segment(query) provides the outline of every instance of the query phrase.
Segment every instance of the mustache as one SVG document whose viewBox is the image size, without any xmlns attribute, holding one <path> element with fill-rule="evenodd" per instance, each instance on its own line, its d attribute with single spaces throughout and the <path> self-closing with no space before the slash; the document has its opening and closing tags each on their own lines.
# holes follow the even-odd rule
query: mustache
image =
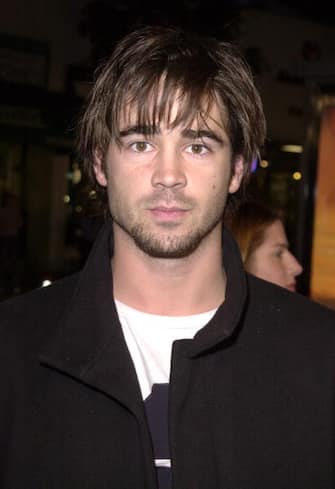
<svg viewBox="0 0 335 489">
<path fill-rule="evenodd" d="M 181 190 L 177 189 L 164 189 L 159 191 L 155 191 L 152 195 L 145 197 L 142 201 L 145 206 L 153 207 L 157 205 L 161 205 L 164 204 L 169 205 L 173 204 L 177 206 L 184 206 L 191 207 L 195 206 L 195 200 L 190 197 L 186 197 Z"/>
</svg>

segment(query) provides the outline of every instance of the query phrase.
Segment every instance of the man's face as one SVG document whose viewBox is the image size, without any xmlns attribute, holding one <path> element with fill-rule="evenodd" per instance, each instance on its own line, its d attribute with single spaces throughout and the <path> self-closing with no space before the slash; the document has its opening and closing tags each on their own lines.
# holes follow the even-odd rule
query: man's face
<svg viewBox="0 0 335 489">
<path fill-rule="evenodd" d="M 121 124 L 121 133 L 122 145 L 111 142 L 103 162 L 97 153 L 95 163 L 96 178 L 99 184 L 107 187 L 110 211 L 113 218 L 115 235 L 131 238 L 141 250 L 152 257 L 167 258 L 178 258 L 188 256 L 215 231 L 220 236 L 222 218 L 228 193 L 237 191 L 244 171 L 242 158 L 236 160 L 232 168 L 232 152 L 229 138 L 220 124 L 218 108 L 214 106 L 211 111 L 207 120 L 200 124 L 196 121 L 189 127 L 177 127 L 172 129 L 163 124 L 153 135 L 152 128 L 138 128 L 130 113 L 126 123 Z M 173 109 L 178 110 L 177 101 Z"/>
</svg>

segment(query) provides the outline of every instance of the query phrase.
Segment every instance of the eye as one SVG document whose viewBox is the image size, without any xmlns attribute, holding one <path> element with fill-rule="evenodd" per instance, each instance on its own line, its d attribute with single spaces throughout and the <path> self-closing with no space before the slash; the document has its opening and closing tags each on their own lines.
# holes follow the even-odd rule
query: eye
<svg viewBox="0 0 335 489">
<path fill-rule="evenodd" d="M 201 143 L 193 143 L 186 148 L 186 152 L 190 153 L 190 154 L 198 156 L 202 156 L 208 153 L 209 153 L 210 150 L 205 144 Z"/>
<path fill-rule="evenodd" d="M 285 249 L 280 248 L 276 250 L 275 255 L 278 258 L 282 258 L 285 251 Z"/>
<path fill-rule="evenodd" d="M 151 150 L 152 148 L 152 147 L 148 142 L 144 141 L 137 141 L 132 143 L 128 146 L 134 151 L 140 153 L 145 153 Z"/>
</svg>

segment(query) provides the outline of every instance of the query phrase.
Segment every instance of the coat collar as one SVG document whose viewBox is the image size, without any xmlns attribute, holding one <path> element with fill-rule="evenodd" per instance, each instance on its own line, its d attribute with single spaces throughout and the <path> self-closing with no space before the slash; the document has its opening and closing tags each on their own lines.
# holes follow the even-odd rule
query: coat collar
<svg viewBox="0 0 335 489">
<path fill-rule="evenodd" d="M 190 356 L 196 356 L 219 345 L 222 342 L 232 337 L 234 333 L 237 333 L 239 324 L 245 308 L 247 300 L 247 284 L 246 275 L 238 247 L 230 233 L 224 228 L 223 235 L 223 261 L 227 280 L 225 300 L 218 309 L 216 313 L 209 323 L 197 333 L 190 347 Z"/>
<path fill-rule="evenodd" d="M 97 389 L 110 395 L 135 412 L 141 404 L 141 396 L 136 374 L 124 340 L 113 299 L 112 277 L 110 263 L 111 222 L 107 221 L 102 228 L 93 246 L 83 270 L 79 273 L 73 294 L 60 319 L 55 335 L 49 339 L 39 357 L 42 363 L 67 374 Z M 136 388 L 128 388 L 130 384 Z"/>
<path fill-rule="evenodd" d="M 140 398 L 140 390 L 126 388 L 130 385 L 138 384 L 136 374 L 124 340 L 113 298 L 112 278 L 110 265 L 112 226 L 109 220 L 102 228 L 88 258 L 85 266 L 78 276 L 78 280 L 72 297 L 64 311 L 54 337 L 50 338 L 39 358 L 43 363 L 64 372 L 117 398 L 126 405 L 137 405 Z M 223 255 L 227 279 L 226 299 L 209 323 L 188 343 L 186 354 L 191 357 L 198 356 L 231 337 L 238 325 L 246 302 L 247 291 L 245 274 L 237 246 L 228 232 L 224 230 L 223 239 Z"/>
</svg>

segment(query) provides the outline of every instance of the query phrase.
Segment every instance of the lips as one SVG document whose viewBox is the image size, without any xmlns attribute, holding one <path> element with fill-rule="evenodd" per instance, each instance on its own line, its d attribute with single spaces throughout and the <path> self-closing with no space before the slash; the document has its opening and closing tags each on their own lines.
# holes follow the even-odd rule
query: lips
<svg viewBox="0 0 335 489">
<path fill-rule="evenodd" d="M 158 206 L 151 209 L 149 209 L 153 211 L 168 212 L 186 212 L 186 209 L 181 208 L 176 206 L 172 207 L 160 206 Z"/>
<path fill-rule="evenodd" d="M 188 209 L 186 209 L 176 206 L 166 207 L 168 206 L 158 206 L 154 207 L 149 209 L 149 210 L 153 216 L 159 219 L 164 220 L 174 220 L 183 217 L 188 211 Z"/>
</svg>

